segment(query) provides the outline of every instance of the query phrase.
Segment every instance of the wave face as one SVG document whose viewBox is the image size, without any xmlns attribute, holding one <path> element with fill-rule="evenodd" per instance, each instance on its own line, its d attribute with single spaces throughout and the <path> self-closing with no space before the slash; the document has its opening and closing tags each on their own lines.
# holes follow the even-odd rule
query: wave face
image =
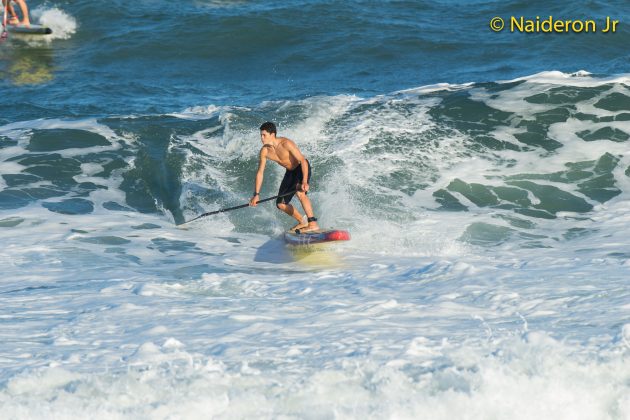
<svg viewBox="0 0 630 420">
<path fill-rule="evenodd" d="M 568 74 L 549 72 L 507 82 L 427 86 L 364 99 L 354 96 L 316 97 L 298 101 L 266 102 L 254 107 L 221 106 L 194 107 L 172 114 L 73 120 L 53 119 L 7 124 L 2 129 L 5 170 L 0 205 L 5 210 L 34 206 L 65 214 L 125 211 L 162 214 L 179 224 L 202 212 L 245 202 L 252 187 L 260 144 L 257 133 L 259 122 L 268 119 L 279 121 L 281 133 L 296 140 L 313 163 L 315 176 L 313 196 L 318 214 L 326 224 L 342 224 L 358 231 L 366 248 L 382 249 L 382 242 L 391 240 L 392 253 L 424 251 L 423 243 L 456 242 L 473 245 L 564 249 L 620 232 L 616 212 L 624 212 L 630 172 L 626 150 L 630 129 L 630 102 L 625 76 L 609 79 L 593 77 L 585 73 Z M 279 231 L 282 219 L 272 211 L 246 210 L 225 215 L 236 231 L 268 234 Z M 283 170 L 276 167 L 267 171 L 263 195 L 274 195 Z M 622 251 L 604 241 L 599 245 L 614 255 Z M 422 237 L 427 230 L 437 234 L 435 238 Z M 426 228 L 431 219 L 441 227 Z"/>
</svg>

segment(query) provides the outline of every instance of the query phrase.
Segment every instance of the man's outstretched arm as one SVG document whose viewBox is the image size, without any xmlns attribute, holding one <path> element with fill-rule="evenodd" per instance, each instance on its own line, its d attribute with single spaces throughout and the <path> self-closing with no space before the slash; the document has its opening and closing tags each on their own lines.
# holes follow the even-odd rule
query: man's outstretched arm
<svg viewBox="0 0 630 420">
<path fill-rule="evenodd" d="M 264 171 L 266 164 L 266 151 L 264 147 L 260 152 L 259 159 L 259 164 L 255 179 L 254 195 L 252 197 L 249 202 L 250 206 L 256 206 L 259 199 L 260 199 L 259 194 L 262 186 L 264 175 Z"/>
</svg>

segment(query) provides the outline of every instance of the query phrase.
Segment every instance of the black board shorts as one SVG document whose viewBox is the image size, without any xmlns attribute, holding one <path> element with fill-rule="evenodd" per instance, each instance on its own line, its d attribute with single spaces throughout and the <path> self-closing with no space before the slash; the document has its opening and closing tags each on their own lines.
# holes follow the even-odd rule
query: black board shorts
<svg viewBox="0 0 630 420">
<path fill-rule="evenodd" d="M 303 179 L 303 174 L 301 164 L 299 164 L 295 169 L 291 170 L 287 170 L 282 180 L 278 193 L 278 195 L 282 195 L 296 190 L 297 184 L 301 184 Z M 288 204 L 294 196 L 294 192 L 284 197 L 280 197 L 276 200 L 276 204 L 282 204 L 280 203 Z M 310 162 L 306 160 L 308 167 L 308 177 L 307 181 L 310 185 L 310 181 L 312 173 Z"/>
</svg>

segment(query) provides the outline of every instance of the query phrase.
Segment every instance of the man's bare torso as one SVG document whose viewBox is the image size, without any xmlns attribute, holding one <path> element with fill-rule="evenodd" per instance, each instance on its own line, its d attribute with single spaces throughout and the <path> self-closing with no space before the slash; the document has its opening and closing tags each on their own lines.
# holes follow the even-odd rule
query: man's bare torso
<svg viewBox="0 0 630 420">
<path fill-rule="evenodd" d="M 266 158 L 276 162 L 287 169 L 292 170 L 296 168 L 300 163 L 293 154 L 289 151 L 288 147 L 292 146 L 295 148 L 297 147 L 293 141 L 284 137 L 278 137 L 279 142 L 277 146 L 267 145 L 263 146 L 263 150 L 266 150 Z"/>
</svg>

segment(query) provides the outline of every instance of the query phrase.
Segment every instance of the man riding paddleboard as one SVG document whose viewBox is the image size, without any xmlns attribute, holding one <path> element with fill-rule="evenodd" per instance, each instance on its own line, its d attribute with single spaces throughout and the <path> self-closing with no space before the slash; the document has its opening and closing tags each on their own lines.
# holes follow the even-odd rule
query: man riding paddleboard
<svg viewBox="0 0 630 420">
<path fill-rule="evenodd" d="M 303 232 L 318 230 L 317 220 L 314 216 L 311 202 L 307 194 L 309 190 L 309 183 L 312 173 L 310 164 L 293 141 L 285 137 L 277 137 L 276 125 L 271 122 L 266 122 L 260 126 L 261 140 L 263 144 L 259 154 L 259 166 L 256 174 L 254 194 L 248 204 L 254 207 L 258 204 L 260 190 L 262 186 L 266 162 L 267 158 L 276 162 L 286 169 L 285 174 L 280 186 L 276 202 L 277 208 L 296 219 L 298 223 L 290 229 L 294 231 L 298 229 Z M 293 190 L 299 200 L 306 215 L 302 216 L 297 209 L 289 203 L 293 197 Z"/>
</svg>

